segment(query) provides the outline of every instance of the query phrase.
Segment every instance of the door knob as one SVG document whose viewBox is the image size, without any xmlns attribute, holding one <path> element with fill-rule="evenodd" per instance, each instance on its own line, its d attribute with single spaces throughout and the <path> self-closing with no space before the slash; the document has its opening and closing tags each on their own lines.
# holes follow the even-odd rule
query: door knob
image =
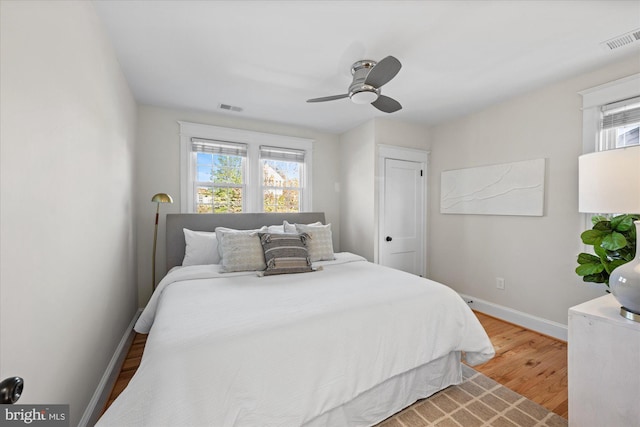
<svg viewBox="0 0 640 427">
<path fill-rule="evenodd" d="M 21 377 L 12 377 L 4 380 L 0 383 L 0 404 L 13 404 L 19 399 L 21 395 L 23 390 L 24 382 Z"/>
<path fill-rule="evenodd" d="M 385 240 L 388 242 L 392 241 L 392 237 L 391 236 L 387 236 Z"/>
</svg>

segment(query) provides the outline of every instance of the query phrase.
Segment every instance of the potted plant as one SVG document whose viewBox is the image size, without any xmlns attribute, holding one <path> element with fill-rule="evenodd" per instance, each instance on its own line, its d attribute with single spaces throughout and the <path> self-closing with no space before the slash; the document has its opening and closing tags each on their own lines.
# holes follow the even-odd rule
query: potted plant
<svg viewBox="0 0 640 427">
<path fill-rule="evenodd" d="M 583 277 L 584 282 L 606 283 L 609 287 L 609 276 L 614 269 L 634 259 L 636 248 L 636 235 L 637 231 L 634 222 L 640 219 L 640 215 L 630 214 L 623 214 L 609 218 L 605 216 L 594 216 L 592 220 L 593 226 L 591 230 L 584 231 L 581 235 L 582 242 L 587 245 L 591 245 L 595 254 L 580 253 L 577 260 L 579 265 L 575 270 L 578 275 Z"/>
</svg>

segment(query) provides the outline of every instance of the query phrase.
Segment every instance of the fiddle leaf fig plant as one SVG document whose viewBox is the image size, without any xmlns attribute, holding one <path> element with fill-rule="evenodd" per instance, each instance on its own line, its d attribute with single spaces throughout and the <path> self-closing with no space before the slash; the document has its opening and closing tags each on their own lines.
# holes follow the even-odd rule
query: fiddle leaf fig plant
<svg viewBox="0 0 640 427">
<path fill-rule="evenodd" d="M 609 276 L 615 268 L 628 262 L 634 258 L 636 249 L 636 229 L 633 220 L 638 220 L 640 216 L 633 214 L 623 214 L 609 218 L 605 216 L 594 216 L 592 220 L 593 226 L 591 230 L 584 231 L 581 235 L 582 243 L 593 246 L 594 254 L 580 253 L 577 260 L 579 265 L 575 270 L 578 275 L 583 277 L 583 281 L 587 282 L 604 283 L 609 287 Z"/>
</svg>

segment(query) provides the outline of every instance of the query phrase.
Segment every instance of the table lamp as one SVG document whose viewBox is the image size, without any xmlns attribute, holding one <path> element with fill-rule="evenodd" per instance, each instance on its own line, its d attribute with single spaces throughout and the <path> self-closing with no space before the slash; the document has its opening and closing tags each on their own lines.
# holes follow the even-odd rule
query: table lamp
<svg viewBox="0 0 640 427">
<path fill-rule="evenodd" d="M 579 156 L 579 211 L 586 213 L 640 214 L 640 145 L 592 153 Z M 617 300 L 622 305 L 620 313 L 624 318 L 640 322 L 640 221 L 635 221 L 636 235 L 636 251 L 634 259 L 614 269 L 609 276 L 609 285 L 612 293 Z"/>
</svg>

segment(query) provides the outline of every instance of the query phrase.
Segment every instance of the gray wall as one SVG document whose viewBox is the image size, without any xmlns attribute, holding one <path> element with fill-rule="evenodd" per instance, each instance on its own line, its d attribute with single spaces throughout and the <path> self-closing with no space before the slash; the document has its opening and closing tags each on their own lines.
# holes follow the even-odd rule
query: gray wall
<svg viewBox="0 0 640 427">
<path fill-rule="evenodd" d="M 135 283 L 135 242 L 133 170 L 136 106 L 91 2 L 23 2 L 1 1 L 0 129 L 0 378 L 17 375 L 25 379 L 24 393 L 19 403 L 70 404 L 72 426 L 78 423 L 137 308 L 137 291 Z"/>
<path fill-rule="evenodd" d="M 604 294 L 604 285 L 585 285 L 574 273 L 577 255 L 583 248 L 579 236 L 585 228 L 585 217 L 578 213 L 577 193 L 578 157 L 582 152 L 582 118 L 580 90 L 599 85 L 640 71 L 640 63 L 635 56 L 628 60 L 542 88 L 460 119 L 431 128 L 430 195 L 430 214 L 429 265 L 430 277 L 450 286 L 459 292 L 562 324 L 567 324 L 567 310 L 571 306 Z M 443 215 L 439 213 L 440 177 L 441 171 L 525 160 L 547 158 L 545 212 L 543 217 L 463 215 Z M 496 276 L 505 278 L 505 290 L 496 290 Z"/>
</svg>

